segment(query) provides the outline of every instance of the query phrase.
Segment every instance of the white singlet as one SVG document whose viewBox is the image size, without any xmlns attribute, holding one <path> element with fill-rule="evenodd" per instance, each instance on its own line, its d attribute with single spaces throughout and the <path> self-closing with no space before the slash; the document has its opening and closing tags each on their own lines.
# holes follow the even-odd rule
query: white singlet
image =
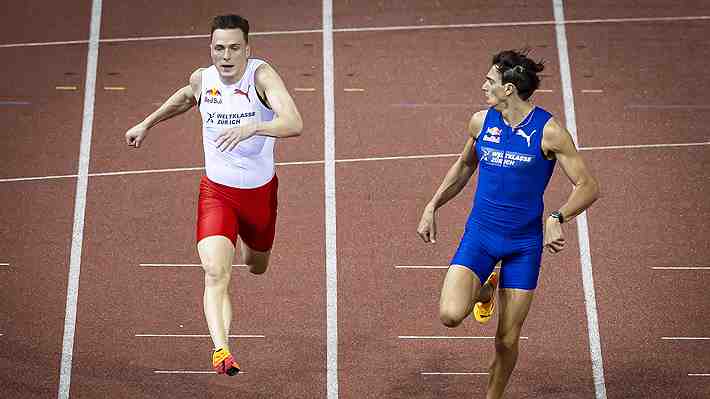
<svg viewBox="0 0 710 399">
<path fill-rule="evenodd" d="M 257 93 L 254 80 L 257 68 L 266 62 L 256 59 L 249 59 L 244 74 L 239 82 L 229 85 L 223 84 L 214 65 L 202 71 L 202 83 L 199 101 L 199 109 L 202 116 L 206 174 L 209 179 L 217 183 L 238 188 L 257 188 L 267 183 L 274 177 L 274 160 L 273 151 L 275 138 L 267 136 L 255 135 L 237 145 L 233 150 L 221 152 L 216 145 L 216 141 L 220 134 L 227 129 L 273 119 L 274 113 L 263 104 Z"/>
</svg>

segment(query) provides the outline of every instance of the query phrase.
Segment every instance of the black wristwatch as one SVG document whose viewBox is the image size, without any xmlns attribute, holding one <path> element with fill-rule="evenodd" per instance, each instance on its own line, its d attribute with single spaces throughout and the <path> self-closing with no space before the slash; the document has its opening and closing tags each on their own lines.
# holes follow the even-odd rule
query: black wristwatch
<svg viewBox="0 0 710 399">
<path fill-rule="evenodd" d="M 558 220 L 560 224 L 564 223 L 564 218 L 561 212 L 558 210 L 559 211 L 555 211 L 550 214 L 551 217 L 558 219 Z"/>
</svg>

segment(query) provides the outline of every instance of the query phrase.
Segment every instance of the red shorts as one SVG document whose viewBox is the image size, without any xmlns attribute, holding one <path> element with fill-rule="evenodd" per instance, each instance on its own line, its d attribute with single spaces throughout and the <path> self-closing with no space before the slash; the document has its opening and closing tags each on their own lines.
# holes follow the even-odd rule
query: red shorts
<svg viewBox="0 0 710 399">
<path fill-rule="evenodd" d="M 277 200 L 278 180 L 275 174 L 271 181 L 260 187 L 249 189 L 243 189 L 222 185 L 209 180 L 205 175 L 201 178 L 197 211 L 197 242 L 208 236 L 220 235 L 229 238 L 235 246 L 237 235 L 251 249 L 262 252 L 270 250 L 274 241 L 277 210 Z"/>
</svg>

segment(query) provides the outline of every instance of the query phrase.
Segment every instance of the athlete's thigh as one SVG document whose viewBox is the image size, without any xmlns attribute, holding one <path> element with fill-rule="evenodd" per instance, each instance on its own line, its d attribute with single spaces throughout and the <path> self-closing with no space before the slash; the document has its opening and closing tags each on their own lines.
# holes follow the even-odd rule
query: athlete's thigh
<svg viewBox="0 0 710 399">
<path fill-rule="evenodd" d="M 516 338 L 519 337 L 522 326 L 528 314 L 534 295 L 534 290 L 508 289 L 499 289 L 499 305 L 498 336 L 504 337 L 514 333 Z"/>
<path fill-rule="evenodd" d="M 275 175 L 272 180 L 264 186 L 251 190 L 243 196 L 237 210 L 239 229 L 239 235 L 243 241 L 251 250 L 262 253 L 267 253 L 272 247 L 275 235 L 275 231 L 277 212 L 277 201 L 278 179 Z"/>
<path fill-rule="evenodd" d="M 505 288 L 525 290 L 536 290 L 541 266 L 542 246 L 542 237 L 536 236 L 532 236 L 513 239 L 508 249 L 509 254 L 504 257 L 502 263 L 501 272 L 500 287 Z"/>
<path fill-rule="evenodd" d="M 467 267 L 460 265 L 451 265 L 448 269 L 442 287 L 440 301 L 440 310 L 450 312 L 462 316 L 469 313 L 473 298 L 478 292 L 481 286 L 481 281 L 472 270 Z"/>
</svg>

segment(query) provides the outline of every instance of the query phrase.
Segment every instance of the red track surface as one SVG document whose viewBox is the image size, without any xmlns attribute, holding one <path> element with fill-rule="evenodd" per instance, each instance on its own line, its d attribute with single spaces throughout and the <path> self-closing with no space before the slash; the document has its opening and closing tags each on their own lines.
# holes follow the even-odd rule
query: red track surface
<svg viewBox="0 0 710 399">
<path fill-rule="evenodd" d="M 149 268 L 140 263 L 198 263 L 194 242 L 195 208 L 199 171 L 89 177 L 71 387 L 71 398 L 183 398 L 234 395 L 244 398 L 326 398 L 326 311 L 323 164 L 280 166 L 279 222 L 271 270 L 260 277 L 235 268 L 232 283 L 235 317 L 231 333 L 266 336 L 233 340 L 233 348 L 246 373 L 232 379 L 200 374 L 156 375 L 155 370 L 208 370 L 209 338 L 136 337 L 140 334 L 207 334 L 201 307 L 203 277 L 200 268 Z M 583 157 L 602 183 L 604 198 L 589 211 L 589 232 L 608 398 L 710 398 L 710 377 L 689 377 L 688 373 L 710 373 L 710 341 L 671 341 L 661 337 L 704 337 L 710 329 L 707 271 L 655 270 L 651 267 L 710 266 L 709 146 L 586 150 Z M 495 330 L 469 321 L 452 331 L 438 323 L 437 307 L 443 269 L 396 269 L 395 265 L 446 265 L 456 246 L 471 204 L 472 185 L 439 213 L 439 244 L 423 245 L 414 234 L 420 213 L 454 158 L 342 162 L 336 165 L 338 286 L 339 398 L 463 398 L 483 394 L 486 376 L 431 376 L 420 372 L 485 372 L 493 352 L 492 340 L 403 340 L 398 336 L 492 336 Z M 527 46 L 547 62 L 542 89 L 534 100 L 564 121 L 555 31 L 552 25 L 526 27 L 384 31 L 335 33 L 336 159 L 457 153 L 465 140 L 464 128 L 471 113 L 481 108 L 480 84 L 494 50 Z M 566 25 L 580 147 L 709 142 L 706 68 L 710 21 L 676 22 L 627 22 Z M 0 306 L 0 397 L 46 398 L 57 397 L 76 177 L 0 183 L 0 265 Z M 100 46 L 90 173 L 194 167 L 204 163 L 195 111 L 155 128 L 142 149 L 128 150 L 122 133 L 186 82 L 191 71 L 208 63 L 206 38 L 136 42 L 104 43 Z M 24 103 L 1 106 L 3 160 L 0 179 L 77 174 L 87 45 L 0 48 L 6 78 L 0 82 L 0 101 Z M 569 248 L 559 256 L 544 255 L 539 289 L 523 333 L 520 358 L 508 392 L 508 398 L 595 398 L 577 234 L 572 223 L 566 229 Z M 315 88 L 314 92 L 293 92 L 307 126 L 302 137 L 278 142 L 278 162 L 323 160 L 323 73 L 321 33 L 252 36 L 253 53 L 274 63 L 290 88 Z M 437 2 L 335 2 L 335 28 L 553 20 L 552 1 L 498 3 L 479 8 L 454 0 Z M 157 1 L 137 9 L 116 1 L 103 4 L 102 38 L 204 34 L 210 15 L 233 10 L 231 3 L 199 5 Z M 3 43 L 88 39 L 90 1 L 41 14 L 32 3 L 15 3 L 4 15 L 0 29 Z M 690 16 L 710 15 L 710 6 L 700 2 L 645 2 L 565 3 L 566 19 Z M 264 7 L 254 0 L 239 7 L 257 32 L 320 29 L 321 3 L 314 2 Z M 569 193 L 569 181 L 558 170 L 545 197 L 549 209 L 560 205 Z M 77 86 L 77 91 L 58 91 L 55 86 Z"/>
</svg>

